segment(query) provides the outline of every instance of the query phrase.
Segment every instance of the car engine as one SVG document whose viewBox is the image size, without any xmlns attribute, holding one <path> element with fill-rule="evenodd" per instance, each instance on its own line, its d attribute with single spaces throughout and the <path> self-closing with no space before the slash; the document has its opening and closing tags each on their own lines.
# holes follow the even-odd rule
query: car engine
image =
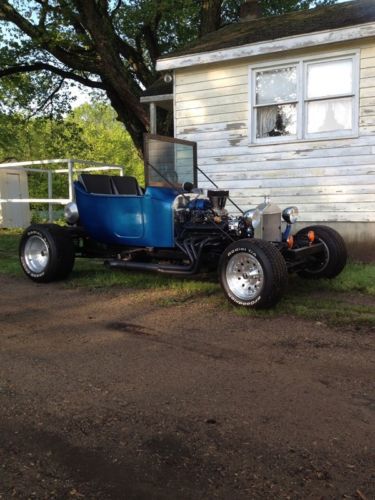
<svg viewBox="0 0 375 500">
<path fill-rule="evenodd" d="M 253 218 L 249 218 L 246 213 L 240 216 L 230 216 L 225 206 L 229 197 L 229 191 L 217 189 L 214 190 L 209 190 L 204 195 L 202 190 L 182 194 L 177 197 L 174 204 L 175 222 L 175 226 L 178 232 L 183 229 L 192 229 L 197 230 L 202 229 L 207 229 L 213 226 L 219 227 L 221 230 L 239 237 L 253 237 L 254 229 L 252 222 Z"/>
</svg>

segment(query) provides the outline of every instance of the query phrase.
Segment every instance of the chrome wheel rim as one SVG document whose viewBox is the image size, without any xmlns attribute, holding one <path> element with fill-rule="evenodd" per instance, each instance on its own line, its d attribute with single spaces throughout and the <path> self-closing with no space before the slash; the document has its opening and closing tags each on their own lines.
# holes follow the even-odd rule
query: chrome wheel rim
<svg viewBox="0 0 375 500">
<path fill-rule="evenodd" d="M 242 300 L 252 300 L 258 296 L 264 284 L 264 275 L 263 270 L 258 260 L 250 254 L 245 252 L 240 252 L 231 257 L 228 262 L 226 272 L 226 281 L 231 292 L 238 298 Z"/>
<path fill-rule="evenodd" d="M 25 263 L 29 270 L 34 273 L 39 274 L 43 272 L 46 268 L 48 264 L 49 258 L 49 250 L 47 245 L 44 239 L 37 235 L 32 235 L 27 241 L 25 245 L 24 251 L 24 255 Z"/>
</svg>

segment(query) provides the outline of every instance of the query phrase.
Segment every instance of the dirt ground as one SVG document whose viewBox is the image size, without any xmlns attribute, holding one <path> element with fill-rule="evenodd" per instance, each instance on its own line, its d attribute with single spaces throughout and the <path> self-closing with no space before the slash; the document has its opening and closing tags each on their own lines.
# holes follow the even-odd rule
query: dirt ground
<svg viewBox="0 0 375 500">
<path fill-rule="evenodd" d="M 38 285 L 23 278 L 0 277 L 0 498 L 72 499 L 246 499 L 308 499 L 375 498 L 374 444 L 375 440 L 374 341 L 370 331 L 352 329 L 336 330 L 316 322 L 292 318 L 264 319 L 242 317 L 229 310 L 222 311 L 206 300 L 165 307 L 156 304 L 155 291 L 131 292 L 118 289 L 103 293 L 65 288 L 58 284 Z"/>
</svg>

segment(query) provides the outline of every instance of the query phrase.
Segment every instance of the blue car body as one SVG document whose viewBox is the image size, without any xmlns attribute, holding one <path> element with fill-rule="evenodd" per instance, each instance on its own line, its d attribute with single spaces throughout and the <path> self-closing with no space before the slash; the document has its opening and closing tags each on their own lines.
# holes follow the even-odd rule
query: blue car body
<svg viewBox="0 0 375 500">
<path fill-rule="evenodd" d="M 80 216 L 81 222 L 90 236 L 95 240 L 106 244 L 166 248 L 171 248 L 175 247 L 174 236 L 173 203 L 179 193 L 173 188 L 148 186 L 143 195 L 113 195 L 88 193 L 79 182 L 74 182 L 76 201 Z"/>
</svg>

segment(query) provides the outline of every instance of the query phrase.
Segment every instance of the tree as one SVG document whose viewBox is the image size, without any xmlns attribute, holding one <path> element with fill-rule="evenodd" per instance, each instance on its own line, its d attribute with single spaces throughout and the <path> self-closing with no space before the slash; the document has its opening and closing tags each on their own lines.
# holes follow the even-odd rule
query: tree
<svg viewBox="0 0 375 500">
<path fill-rule="evenodd" d="M 85 145 L 84 150 L 80 152 L 81 156 L 89 160 L 100 161 L 125 166 L 127 174 L 136 176 L 142 184 L 143 178 L 143 163 L 128 134 L 120 122 L 116 120 L 116 116 L 114 110 L 108 105 L 99 102 L 94 104 L 84 104 L 72 111 L 65 121 L 66 125 L 75 126 L 80 130 L 80 137 Z"/>
<path fill-rule="evenodd" d="M 51 158 L 64 158 L 81 157 L 87 151 L 88 147 L 85 141 L 83 131 L 79 123 L 75 123 L 72 121 L 42 117 L 29 119 L 20 114 L 14 114 L 11 116 L 0 114 L 0 161 L 18 161 L 37 160 Z"/>
<path fill-rule="evenodd" d="M 115 112 L 109 105 L 99 102 L 94 104 L 84 104 L 75 109 L 62 119 L 46 117 L 35 117 L 31 119 L 20 114 L 15 114 L 8 116 L 0 113 L 0 162 L 34 160 L 52 158 L 79 158 L 126 166 L 129 174 L 136 175 L 140 180 L 143 174 L 142 161 L 133 145 L 130 137 L 120 122 L 115 119 Z"/>
<path fill-rule="evenodd" d="M 0 34 L 0 77 L 8 82 L 8 98 L 12 100 L 11 88 L 23 90 L 23 99 L 32 104 L 33 113 L 49 109 L 65 87 L 65 81 L 75 81 L 89 88 L 104 91 L 121 122 L 125 125 L 137 148 L 141 150 L 142 136 L 149 126 L 147 112 L 139 101 L 140 92 L 158 78 L 155 66 L 157 58 L 162 54 L 173 50 L 198 36 L 217 29 L 223 24 L 237 20 L 241 0 L 29 0 L 0 0 L 0 20 L 4 30 Z M 335 2 L 335 0 L 261 0 L 264 14 L 277 13 Z M 59 101 L 60 110 L 68 105 L 64 98 Z"/>
</svg>

